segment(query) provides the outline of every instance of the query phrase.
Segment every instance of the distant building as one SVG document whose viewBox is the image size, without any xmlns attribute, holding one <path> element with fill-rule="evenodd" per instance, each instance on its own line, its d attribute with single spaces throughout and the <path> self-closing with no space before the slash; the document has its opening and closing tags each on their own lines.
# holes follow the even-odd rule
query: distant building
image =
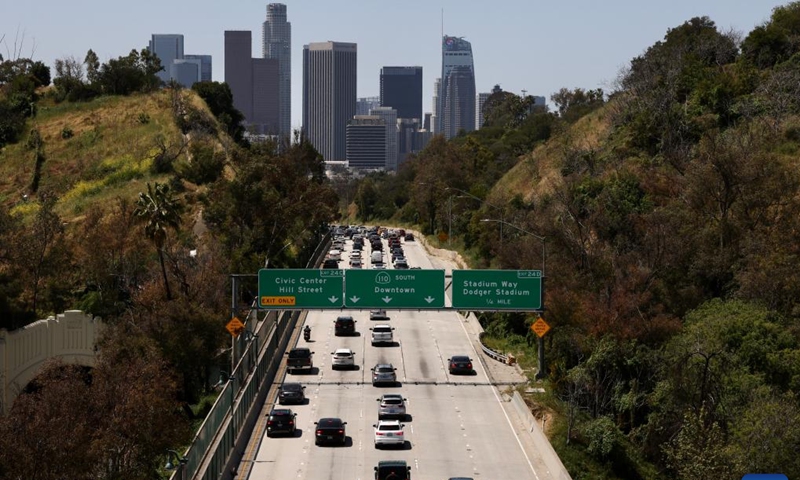
<svg viewBox="0 0 800 480">
<path fill-rule="evenodd" d="M 432 114 L 430 113 L 425 113 L 424 116 L 423 122 L 423 126 L 422 128 L 427 131 L 431 131 L 432 119 Z"/>
<path fill-rule="evenodd" d="M 380 97 L 361 97 L 357 99 L 356 110 L 356 115 L 369 115 L 369 112 L 373 109 L 380 107 Z"/>
<path fill-rule="evenodd" d="M 184 59 L 184 36 L 181 34 L 153 34 L 149 43 L 148 49 L 159 58 L 163 69 L 156 74 L 161 81 L 165 83 L 169 82 L 170 78 L 171 67 L 174 61 L 180 59 Z"/>
<path fill-rule="evenodd" d="M 486 101 L 493 93 L 489 92 L 487 93 L 479 93 L 477 97 L 476 114 L 476 124 L 475 122 L 476 129 L 480 129 L 483 125 L 484 121 L 484 116 L 483 107 Z"/>
<path fill-rule="evenodd" d="M 384 119 L 378 116 L 368 115 L 356 115 L 346 127 L 346 158 L 348 167 L 355 169 L 381 170 L 386 168 L 386 125 Z"/>
<path fill-rule="evenodd" d="M 440 115 L 439 111 L 440 105 L 439 99 L 440 99 L 441 82 L 441 78 L 435 78 L 434 84 L 432 104 L 431 127 L 431 131 L 435 134 L 441 134 L 440 130 L 439 121 Z"/>
<path fill-rule="evenodd" d="M 398 168 L 407 160 L 409 155 L 420 152 L 428 143 L 434 134 L 425 129 L 420 129 L 420 124 L 418 119 L 398 119 L 398 144 L 399 148 L 398 161 Z"/>
<path fill-rule="evenodd" d="M 200 60 L 200 74 L 199 81 L 209 82 L 212 81 L 212 55 L 185 54 L 184 59 L 189 60 Z"/>
<path fill-rule="evenodd" d="M 442 133 L 448 139 L 454 137 L 462 130 L 467 132 L 475 130 L 475 104 L 476 98 L 474 69 L 471 43 L 460 38 L 445 35 L 442 42 L 442 74 L 438 102 L 439 106 L 436 133 Z"/>
<path fill-rule="evenodd" d="M 263 135 L 277 135 L 279 126 L 278 106 L 279 102 L 278 97 L 278 60 L 252 58 L 252 33 L 248 31 L 225 31 L 225 81 L 230 87 L 233 97 L 234 106 L 244 115 L 246 125 L 251 132 Z"/>
<path fill-rule="evenodd" d="M 355 114 L 356 104 L 357 60 L 357 45 L 353 43 L 334 42 L 311 43 L 303 47 L 303 133 L 326 161 L 346 159 L 347 126 Z"/>
<path fill-rule="evenodd" d="M 385 107 L 391 107 L 397 111 L 397 118 L 411 118 L 422 119 L 422 66 L 388 66 L 381 69 L 380 78 L 380 106 Z"/>
<path fill-rule="evenodd" d="M 278 61 L 278 71 L 279 84 L 278 91 L 279 103 L 278 110 L 279 122 L 278 133 L 283 137 L 291 136 L 291 23 L 287 21 L 287 12 L 285 4 L 271 3 L 267 5 L 267 17 L 262 26 L 262 54 L 264 59 L 274 59 Z"/>
<path fill-rule="evenodd" d="M 192 59 L 175 59 L 170 66 L 169 73 L 169 77 L 179 83 L 185 88 L 189 88 L 200 79 L 201 71 L 201 61 Z"/>
<path fill-rule="evenodd" d="M 396 171 L 398 166 L 398 131 L 397 127 L 398 119 L 396 110 L 390 107 L 376 107 L 370 111 L 370 116 L 377 116 L 384 119 L 386 140 L 386 160 L 385 169 L 391 171 Z"/>
</svg>

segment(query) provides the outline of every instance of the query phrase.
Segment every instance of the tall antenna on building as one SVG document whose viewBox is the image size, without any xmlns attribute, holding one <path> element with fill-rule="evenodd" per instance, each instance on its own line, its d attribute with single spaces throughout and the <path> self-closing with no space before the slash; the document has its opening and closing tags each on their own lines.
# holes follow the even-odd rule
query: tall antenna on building
<svg viewBox="0 0 800 480">
<path fill-rule="evenodd" d="M 444 10 L 442 7 L 441 12 L 441 38 L 445 37 L 444 36 L 444 19 L 443 21 L 444 15 Z"/>
</svg>

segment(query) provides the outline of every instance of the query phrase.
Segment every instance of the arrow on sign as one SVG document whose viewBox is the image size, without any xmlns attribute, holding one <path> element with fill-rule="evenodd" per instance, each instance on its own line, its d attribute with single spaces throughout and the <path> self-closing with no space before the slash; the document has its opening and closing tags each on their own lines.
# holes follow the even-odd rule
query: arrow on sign
<svg viewBox="0 0 800 480">
<path fill-rule="evenodd" d="M 424 298 L 425 301 L 430 304 L 432 302 L 436 299 L 428 295 L 428 297 Z"/>
<path fill-rule="evenodd" d="M 389 304 L 387 303 L 391 302 L 392 298 L 387 296 L 388 297 L 383 297 L 382 299 L 385 303 Z"/>
<path fill-rule="evenodd" d="M 338 299 L 338 297 L 332 296 L 327 299 L 332 303 L 335 303 Z"/>
<path fill-rule="evenodd" d="M 350 298 L 350 300 L 351 302 L 356 303 L 360 300 L 360 297 L 354 296 Z"/>
</svg>

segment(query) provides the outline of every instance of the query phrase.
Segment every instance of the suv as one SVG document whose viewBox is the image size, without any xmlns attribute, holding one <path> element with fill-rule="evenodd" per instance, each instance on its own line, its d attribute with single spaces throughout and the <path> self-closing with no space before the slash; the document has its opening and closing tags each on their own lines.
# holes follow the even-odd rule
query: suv
<svg viewBox="0 0 800 480">
<path fill-rule="evenodd" d="M 406 408 L 405 403 L 406 399 L 400 394 L 383 394 L 380 398 L 376 399 L 379 403 L 378 419 L 381 420 L 387 418 L 394 417 L 400 419 L 406 419 Z"/>
<path fill-rule="evenodd" d="M 304 370 L 311 371 L 313 368 L 313 363 L 312 356 L 314 352 L 307 348 L 295 348 L 287 352 L 288 357 L 287 362 L 287 372 L 292 373 L 298 370 Z"/>
<path fill-rule="evenodd" d="M 335 336 L 352 335 L 356 335 L 355 325 L 355 321 L 352 316 L 339 316 L 335 321 Z"/>
<path fill-rule="evenodd" d="M 394 328 L 389 325 L 382 324 L 369 328 L 372 332 L 372 336 L 371 343 L 374 347 L 377 344 L 387 344 L 392 345 L 394 342 L 393 337 L 393 333 Z"/>
<path fill-rule="evenodd" d="M 396 368 L 391 364 L 378 364 L 371 369 L 372 373 L 372 383 L 374 387 L 381 384 L 387 384 L 394 385 L 397 383 Z"/>
<path fill-rule="evenodd" d="M 304 392 L 305 386 L 303 386 L 299 383 L 283 383 L 279 389 L 278 398 L 278 402 L 282 405 L 292 403 L 296 403 L 301 404 L 305 403 L 305 397 Z"/>
<path fill-rule="evenodd" d="M 295 420 L 296 414 L 290 409 L 273 409 L 268 416 L 267 429 L 267 436 L 270 437 L 277 433 L 283 433 L 289 435 L 294 435 L 296 428 L 296 424 Z"/>
<path fill-rule="evenodd" d="M 375 475 L 375 480 L 411 480 L 411 467 L 407 465 L 407 462 L 402 460 L 386 460 L 384 461 L 379 461 L 377 466 L 374 467 Z"/>
<path fill-rule="evenodd" d="M 322 268 L 325 269 L 338 269 L 339 267 L 339 262 L 333 259 L 325 259 Z"/>
</svg>

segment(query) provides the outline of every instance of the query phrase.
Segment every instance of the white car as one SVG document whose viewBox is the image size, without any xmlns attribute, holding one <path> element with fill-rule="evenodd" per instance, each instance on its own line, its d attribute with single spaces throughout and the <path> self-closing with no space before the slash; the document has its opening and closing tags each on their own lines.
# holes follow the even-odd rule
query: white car
<svg viewBox="0 0 800 480">
<path fill-rule="evenodd" d="M 341 250 L 335 249 L 333 249 L 329 251 L 328 258 L 331 259 L 338 261 L 341 261 Z"/>
<path fill-rule="evenodd" d="M 355 366 L 354 357 L 355 353 L 351 349 L 345 348 L 340 348 L 333 352 L 332 353 L 332 369 L 345 368 L 352 368 Z"/>
<path fill-rule="evenodd" d="M 384 445 L 405 446 L 404 425 L 397 420 L 382 420 L 373 425 L 374 429 L 374 443 L 376 448 L 379 448 Z"/>
<path fill-rule="evenodd" d="M 369 328 L 372 332 L 371 344 L 374 346 L 378 344 L 387 344 L 392 345 L 394 342 L 393 336 L 393 332 L 394 328 L 389 325 L 383 324 Z"/>
</svg>

